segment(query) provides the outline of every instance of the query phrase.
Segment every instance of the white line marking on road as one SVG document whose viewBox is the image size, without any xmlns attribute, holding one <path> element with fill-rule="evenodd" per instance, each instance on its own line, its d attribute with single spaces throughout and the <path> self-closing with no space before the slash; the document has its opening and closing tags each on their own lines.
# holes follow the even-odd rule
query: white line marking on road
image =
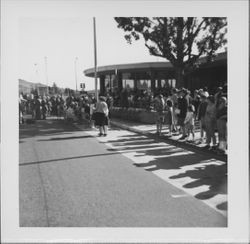
<svg viewBox="0 0 250 244">
<path fill-rule="evenodd" d="M 191 196 L 187 194 L 183 194 L 175 195 L 171 194 L 171 197 L 176 198 L 188 197 Z"/>
</svg>

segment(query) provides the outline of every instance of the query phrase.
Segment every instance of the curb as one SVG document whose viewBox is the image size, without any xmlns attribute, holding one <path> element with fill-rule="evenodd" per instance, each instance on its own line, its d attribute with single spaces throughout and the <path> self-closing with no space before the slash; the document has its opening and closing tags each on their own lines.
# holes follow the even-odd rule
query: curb
<svg viewBox="0 0 250 244">
<path fill-rule="evenodd" d="M 149 132 L 139 130 L 139 129 L 132 128 L 129 126 L 118 122 L 112 121 L 110 121 L 111 125 L 136 133 L 143 135 L 165 142 L 167 142 L 173 145 L 184 148 L 185 149 L 191 149 L 198 152 L 201 152 L 210 156 L 212 155 L 215 158 L 222 161 L 227 162 L 227 155 L 219 155 L 212 151 L 207 151 L 209 150 L 198 147 L 195 145 L 184 142 L 179 141 L 164 137 L 160 137 Z"/>
</svg>

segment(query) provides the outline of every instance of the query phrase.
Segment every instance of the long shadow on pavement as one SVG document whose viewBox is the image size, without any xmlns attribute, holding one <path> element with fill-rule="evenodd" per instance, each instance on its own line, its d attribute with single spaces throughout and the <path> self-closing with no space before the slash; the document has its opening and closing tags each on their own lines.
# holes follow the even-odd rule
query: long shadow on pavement
<svg viewBox="0 0 250 244">
<path fill-rule="evenodd" d="M 166 144 L 166 148 L 159 148 L 154 144 L 158 141 L 151 141 L 148 143 L 155 143 L 151 146 L 146 144 L 150 138 L 144 137 L 141 138 L 135 135 L 129 135 L 127 136 L 121 136 L 121 139 L 107 141 L 107 143 L 111 143 L 115 147 L 118 145 L 118 149 L 114 148 L 108 149 L 110 151 L 114 151 L 118 150 L 124 152 L 132 150 L 137 153 L 134 157 L 149 156 L 153 157 L 154 159 L 146 163 L 133 163 L 137 167 L 141 167 L 148 171 L 163 170 L 173 170 L 180 169 L 186 166 L 192 166 L 191 170 L 187 170 L 183 173 L 172 175 L 169 179 L 175 179 L 188 177 L 194 180 L 192 182 L 183 185 L 183 188 L 194 188 L 202 186 L 208 186 L 208 190 L 199 193 L 194 196 L 198 199 L 205 200 L 213 197 L 218 194 L 227 194 L 227 163 L 224 162 L 216 163 L 217 160 L 210 155 L 197 152 L 174 146 L 175 145 Z M 218 209 L 223 210 L 227 209 L 227 202 L 216 206 Z"/>
<path fill-rule="evenodd" d="M 20 163 L 19 166 L 36 165 L 40 164 L 44 164 L 49 163 L 62 161 L 71 160 L 77 159 L 84 158 L 99 157 L 112 155 L 116 154 L 120 154 L 119 152 L 115 152 L 113 153 L 109 153 L 95 154 L 79 156 L 72 157 L 68 157 L 52 159 L 47 160 L 35 161 Z"/>
<path fill-rule="evenodd" d="M 48 139 L 41 139 L 37 141 L 58 141 L 67 140 L 78 139 L 82 139 L 94 137 L 90 135 L 85 135 L 83 136 L 79 136 L 63 137 L 55 137 Z"/>
<path fill-rule="evenodd" d="M 28 124 L 20 125 L 19 128 L 19 139 L 30 138 L 34 137 L 38 135 L 41 136 L 54 135 L 58 135 L 69 134 L 78 130 L 78 129 L 70 124 L 66 124 L 64 121 L 60 120 L 53 121 L 49 120 L 45 120 L 41 121 L 38 121 L 34 124 Z"/>
</svg>

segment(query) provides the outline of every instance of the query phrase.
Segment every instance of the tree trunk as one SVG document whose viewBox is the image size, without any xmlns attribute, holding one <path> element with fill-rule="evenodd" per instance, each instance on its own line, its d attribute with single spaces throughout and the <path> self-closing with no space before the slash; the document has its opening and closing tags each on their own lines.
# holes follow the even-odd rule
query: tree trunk
<svg viewBox="0 0 250 244">
<path fill-rule="evenodd" d="M 183 73 L 184 69 L 181 67 L 176 67 L 176 87 L 179 88 L 184 87 L 184 73 L 183 75 L 184 71 Z"/>
</svg>

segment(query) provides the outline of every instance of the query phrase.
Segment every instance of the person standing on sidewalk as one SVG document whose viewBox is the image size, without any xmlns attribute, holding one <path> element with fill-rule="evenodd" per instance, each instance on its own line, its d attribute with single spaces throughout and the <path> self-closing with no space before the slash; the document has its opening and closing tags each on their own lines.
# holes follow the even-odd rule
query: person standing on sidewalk
<svg viewBox="0 0 250 244">
<path fill-rule="evenodd" d="M 187 97 L 186 98 L 187 92 L 185 88 L 183 88 L 180 92 L 180 97 L 178 101 L 178 107 L 179 111 L 178 118 L 178 124 L 181 128 L 181 130 L 182 136 L 178 139 L 181 140 L 182 140 L 186 138 L 187 137 L 186 130 L 184 122 L 186 117 L 188 106 L 189 105 Z"/>
<path fill-rule="evenodd" d="M 24 122 L 23 113 L 24 115 L 24 107 L 23 100 L 22 96 L 20 96 L 19 101 L 19 124 L 23 124 Z"/>
<path fill-rule="evenodd" d="M 219 139 L 219 144 L 218 151 L 216 151 L 220 154 L 225 154 L 227 149 L 227 100 L 225 97 L 221 97 L 218 102 L 218 105 L 216 113 L 217 122 L 217 126 Z"/>
<path fill-rule="evenodd" d="M 201 94 L 201 102 L 198 108 L 197 115 L 200 126 L 200 139 L 199 143 L 203 143 L 205 138 L 205 133 L 206 129 L 205 122 L 205 117 L 207 105 L 206 96 L 205 94 Z"/>
<path fill-rule="evenodd" d="M 159 94 L 155 99 L 154 105 L 156 113 L 156 133 L 157 135 L 161 135 L 162 127 L 162 126 L 164 122 L 164 118 L 165 102 L 163 96 L 164 95 Z"/>
<path fill-rule="evenodd" d="M 207 144 L 204 148 L 210 149 L 210 146 L 212 140 L 212 149 L 215 149 L 216 147 L 216 138 L 215 134 L 216 122 L 216 107 L 214 102 L 214 98 L 211 94 L 207 99 L 208 102 L 206 110 L 205 118 L 206 134 L 207 138 L 206 143 Z"/>
<path fill-rule="evenodd" d="M 190 105 L 189 104 L 187 113 L 184 123 L 186 127 L 187 135 L 187 142 L 194 142 L 195 136 L 194 130 L 195 124 L 195 109 L 193 105 Z M 190 138 L 190 133 L 192 136 L 192 140 L 188 139 Z"/>
<path fill-rule="evenodd" d="M 89 118 L 90 126 L 92 129 L 96 127 L 94 126 L 95 122 L 94 114 L 95 106 L 95 100 L 91 97 L 89 97 L 88 104 L 90 106 L 87 106 L 87 110 L 86 110 L 88 114 L 88 108 L 89 110 Z"/>
<path fill-rule="evenodd" d="M 108 106 L 106 102 L 106 98 L 100 95 L 99 100 L 96 104 L 95 115 L 95 125 L 98 126 L 99 126 L 99 136 L 107 136 L 108 121 L 108 117 L 109 111 Z"/>
<path fill-rule="evenodd" d="M 174 114 L 173 110 L 173 106 L 172 99 L 171 101 L 170 99 L 166 101 L 166 109 L 165 122 L 169 129 L 169 136 L 172 136 L 173 127 L 174 121 L 173 112 Z"/>
<path fill-rule="evenodd" d="M 47 110 L 47 105 L 46 100 L 44 95 L 41 103 L 42 109 L 42 119 L 45 120 L 46 120 L 46 115 L 48 108 Z"/>
<path fill-rule="evenodd" d="M 41 96 L 38 96 L 35 103 L 36 116 L 36 120 L 40 120 L 41 119 L 42 111 L 42 101 Z"/>
<path fill-rule="evenodd" d="M 110 111 L 113 107 L 113 105 L 114 101 L 112 96 L 111 96 L 108 92 L 106 101 L 108 108 L 109 112 L 108 115 L 108 119 L 110 120 L 108 120 L 110 123 L 111 116 L 111 112 Z"/>
<path fill-rule="evenodd" d="M 178 108 L 178 94 L 177 96 L 178 90 L 175 88 L 173 88 L 171 98 L 173 105 L 173 127 L 172 125 L 173 129 L 173 132 L 177 132 L 178 128 L 177 130 L 177 116 L 176 111 L 175 113 L 177 106 Z"/>
<path fill-rule="evenodd" d="M 192 104 L 194 105 L 195 109 L 195 117 L 197 120 L 198 114 L 198 109 L 201 102 L 200 95 L 198 94 L 198 90 L 195 90 L 194 92 L 194 96 Z"/>
</svg>

